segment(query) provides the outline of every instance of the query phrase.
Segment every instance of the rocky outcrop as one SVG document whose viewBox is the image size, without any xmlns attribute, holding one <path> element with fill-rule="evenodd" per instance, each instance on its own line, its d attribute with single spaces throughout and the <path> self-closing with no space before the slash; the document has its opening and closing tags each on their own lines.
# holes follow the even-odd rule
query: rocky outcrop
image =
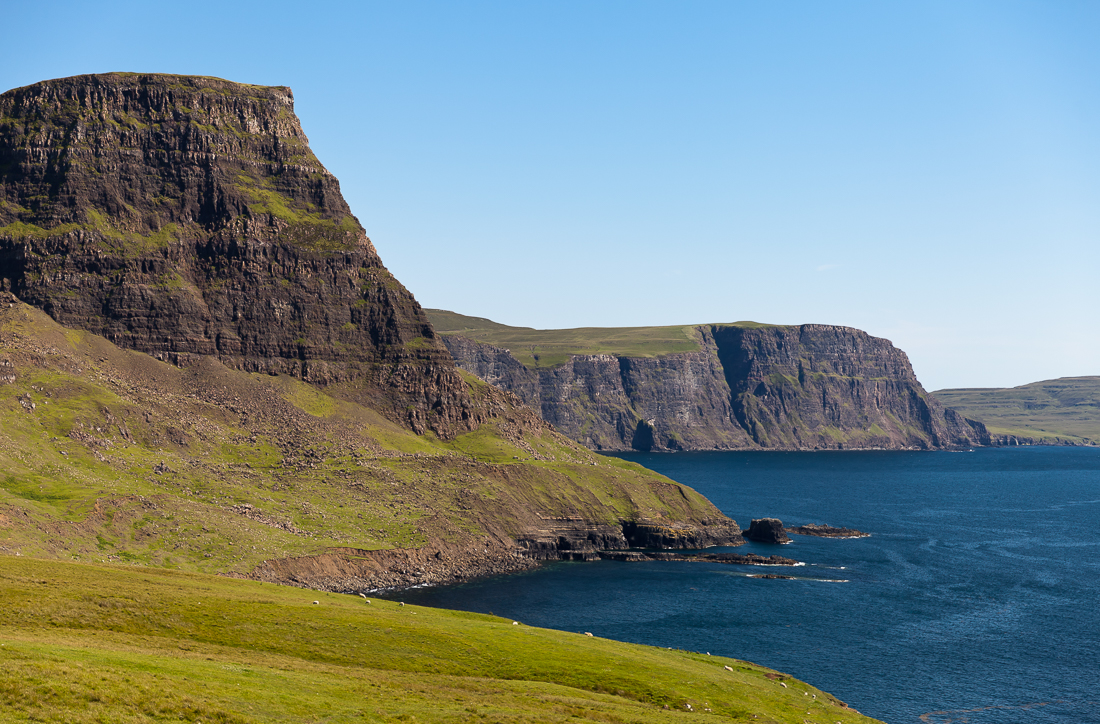
<svg viewBox="0 0 1100 724">
<path fill-rule="evenodd" d="M 526 568 L 540 557 L 587 557 L 595 550 L 623 548 L 635 539 L 667 547 L 741 542 L 738 528 L 700 495 L 646 470 L 623 470 L 561 437 L 512 394 L 462 374 L 412 295 L 386 270 L 332 176 L 309 149 L 288 88 L 250 86 L 217 79 L 149 74 L 106 74 L 43 82 L 0 95 L 0 384 L 13 386 L 0 438 L 9 434 L 12 413 L 47 420 L 45 405 L 81 389 L 78 407 L 97 419 L 53 420 L 42 459 L 74 460 L 68 452 L 91 456 L 78 477 L 94 492 L 110 479 L 113 494 L 89 493 L 103 509 L 135 503 L 126 486 L 159 489 L 157 505 L 177 512 L 223 540 L 250 541 L 248 559 L 202 553 L 177 526 L 171 544 L 133 526 L 120 546 L 167 552 L 186 565 L 256 577 L 336 590 L 450 581 Z M 39 528 L 27 535 L 65 557 L 111 525 L 134 525 L 134 519 L 101 514 L 80 531 Z M 199 479 L 203 487 L 232 490 L 233 503 L 190 500 Z M 61 371 L 69 382 L 27 386 L 45 370 Z M 304 491 L 277 501 L 259 492 L 267 486 Z M 259 448 L 273 452 L 274 460 L 240 466 Z M 116 429 L 119 443 L 138 448 L 130 458 L 111 453 Z M 476 428 L 479 434 L 454 445 L 440 443 Z"/>
<path fill-rule="evenodd" d="M 290 88 L 252 86 L 211 78 L 145 74 L 105 74 L 48 81 L 0 94 L 0 285 L 67 326 L 89 330 L 121 346 L 184 365 L 194 355 L 208 355 L 241 370 L 290 374 L 368 403 L 415 430 L 431 429 L 444 435 L 471 428 L 478 417 L 454 364 L 412 296 L 387 270 L 339 191 L 339 183 L 312 153 L 294 111 Z"/>
<path fill-rule="evenodd" d="M 609 551 L 600 553 L 600 559 L 629 562 L 654 561 L 700 562 L 734 565 L 779 566 L 795 566 L 802 565 L 800 561 L 776 555 L 764 556 L 752 553 L 743 554 L 723 553 L 678 553 L 643 551 Z"/>
<path fill-rule="evenodd" d="M 753 553 L 688 553 L 657 551 L 626 550 L 621 547 L 597 548 L 587 545 L 576 548 L 548 548 L 541 551 L 503 546 L 497 541 L 480 541 L 475 544 L 463 546 L 447 545 L 414 549 L 368 550 L 335 548 L 318 555 L 266 561 L 246 576 L 258 580 L 343 593 L 371 592 L 420 586 L 452 584 L 476 578 L 528 570 L 544 560 L 573 560 L 582 561 L 609 560 L 625 562 L 657 561 L 760 566 L 799 566 L 799 561 L 778 555 L 764 556 Z"/>
<path fill-rule="evenodd" d="M 750 528 L 743 533 L 744 538 L 757 542 L 780 544 L 786 544 L 791 542 L 785 531 L 782 523 L 779 519 L 771 518 L 751 519 Z"/>
<path fill-rule="evenodd" d="M 557 519 L 543 519 L 543 525 L 518 541 L 524 555 L 539 560 L 598 560 L 608 551 L 617 551 L 629 548 L 662 549 L 698 549 L 716 546 L 738 546 L 743 544 L 740 528 L 729 518 L 704 519 L 692 524 L 641 520 L 623 522 L 619 525 L 594 525 L 579 518 L 561 518 Z"/>
<path fill-rule="evenodd" d="M 407 588 L 419 586 L 452 584 L 482 577 L 519 572 L 538 566 L 538 561 L 510 547 L 479 543 L 408 549 L 366 550 L 335 548 L 317 555 L 270 560 L 255 568 L 247 577 L 263 581 L 333 592 L 354 593 Z"/>
<path fill-rule="evenodd" d="M 699 350 L 646 357 L 575 354 L 558 367 L 526 368 L 506 349 L 483 344 L 459 334 L 445 334 L 442 338 L 461 368 L 514 393 L 565 434 L 594 450 L 852 449 L 856 448 L 933 449 L 989 444 L 993 441 L 984 426 L 950 410 L 924 391 L 913 372 L 907 356 L 888 341 L 851 328 L 825 325 L 779 326 L 751 325 L 705 325 L 694 328 Z"/>
<path fill-rule="evenodd" d="M 785 532 L 791 534 L 817 537 L 840 538 L 856 538 L 869 537 L 870 534 L 853 529 L 845 528 L 841 528 L 820 524 L 807 524 L 805 525 L 784 528 Z"/>
</svg>

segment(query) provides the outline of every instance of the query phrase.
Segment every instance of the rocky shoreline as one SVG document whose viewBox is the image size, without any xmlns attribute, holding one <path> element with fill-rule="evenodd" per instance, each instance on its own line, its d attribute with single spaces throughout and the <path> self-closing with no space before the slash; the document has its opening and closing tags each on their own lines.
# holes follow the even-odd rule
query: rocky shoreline
<svg viewBox="0 0 1100 724">
<path fill-rule="evenodd" d="M 339 593 L 374 593 L 420 587 L 457 584 L 476 579 L 531 570 L 549 561 L 610 561 L 631 562 L 666 561 L 761 566 L 802 566 L 804 562 L 775 554 L 683 552 L 645 548 L 645 541 L 656 540 L 665 547 L 694 548 L 743 545 L 744 541 L 736 526 L 714 526 L 714 531 L 678 529 L 676 537 L 652 524 L 624 523 L 625 536 L 614 526 L 579 525 L 574 520 L 570 526 L 562 525 L 554 530 L 561 535 L 553 540 L 486 538 L 460 545 L 441 544 L 415 549 L 364 550 L 348 548 L 332 549 L 317 555 L 267 561 L 249 573 L 239 577 Z M 809 524 L 785 528 L 778 519 L 759 519 L 752 522 L 774 544 L 787 537 L 781 533 L 836 538 L 869 537 L 861 531 L 818 524 Z M 775 574 L 759 574 L 755 577 L 780 578 Z"/>
<path fill-rule="evenodd" d="M 513 546 L 494 540 L 485 540 L 462 546 L 442 545 L 428 548 L 375 550 L 333 549 L 317 555 L 267 561 L 242 577 L 267 582 L 338 593 L 363 593 L 462 583 L 474 579 L 521 572 L 540 566 L 540 560 L 528 556 Z"/>
<path fill-rule="evenodd" d="M 433 542 L 421 548 L 370 550 L 351 548 L 331 548 L 319 554 L 266 561 L 248 573 L 229 575 L 331 592 L 362 593 L 460 583 L 479 578 L 515 573 L 534 568 L 547 561 L 646 560 L 702 560 L 699 555 L 658 552 L 636 552 L 640 548 L 681 549 L 692 550 L 717 546 L 741 546 L 744 542 L 736 522 L 725 518 L 703 520 L 699 525 L 638 520 L 624 521 L 617 525 L 592 523 L 581 518 L 542 519 L 539 528 L 520 538 L 486 536 L 461 543 Z M 760 555 L 700 554 L 715 559 L 742 559 L 767 566 Z"/>
<path fill-rule="evenodd" d="M 521 550 L 496 548 L 466 556 L 438 550 L 332 551 L 321 555 L 269 561 L 247 575 L 233 576 L 335 593 L 374 594 L 423 587 L 458 584 L 478 579 L 532 570 L 553 559 L 544 556 L 532 557 Z M 667 561 L 696 563 L 705 562 L 732 565 L 773 566 L 799 566 L 804 564 L 797 560 L 776 555 L 717 553 L 686 553 L 628 550 L 592 551 L 583 558 L 565 551 L 558 560 L 605 560 L 626 562 Z"/>
<path fill-rule="evenodd" d="M 472 545 L 372 551 L 353 549 L 333 549 L 318 555 L 267 561 L 247 574 L 229 574 L 238 577 L 337 593 L 374 593 L 420 587 L 457 584 L 476 579 L 528 571 L 550 561 L 590 561 L 605 560 L 627 562 L 662 561 L 719 563 L 728 565 L 787 566 L 803 565 L 801 561 L 776 555 L 764 556 L 753 553 L 684 553 L 668 551 L 624 549 L 553 550 L 546 548 L 528 550 L 494 541 L 483 541 Z M 730 541 L 726 545 L 741 545 Z"/>
<path fill-rule="evenodd" d="M 752 553 L 745 554 L 723 553 L 684 553 L 637 551 L 609 551 L 600 553 L 600 559 L 632 562 L 653 561 L 707 562 L 734 565 L 778 566 L 797 566 L 805 564 L 797 560 L 776 555 L 764 556 Z"/>
</svg>

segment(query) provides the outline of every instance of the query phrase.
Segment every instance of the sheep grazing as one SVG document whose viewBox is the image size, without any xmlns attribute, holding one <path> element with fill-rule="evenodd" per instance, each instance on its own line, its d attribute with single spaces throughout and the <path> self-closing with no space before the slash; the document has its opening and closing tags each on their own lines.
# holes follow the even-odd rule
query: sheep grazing
<svg viewBox="0 0 1100 724">
<path fill-rule="evenodd" d="M 314 605 L 319 605 L 319 601 L 315 600 L 311 603 Z"/>
<path fill-rule="evenodd" d="M 584 632 L 587 637 L 593 637 L 593 634 L 589 632 Z"/>
</svg>

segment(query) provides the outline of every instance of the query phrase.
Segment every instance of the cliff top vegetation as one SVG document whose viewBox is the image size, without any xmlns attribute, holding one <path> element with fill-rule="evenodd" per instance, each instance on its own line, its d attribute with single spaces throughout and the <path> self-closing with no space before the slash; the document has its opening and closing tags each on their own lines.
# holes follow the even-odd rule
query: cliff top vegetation
<svg viewBox="0 0 1100 724">
<path fill-rule="evenodd" d="M 700 346 L 695 325 L 605 328 L 597 327 L 551 330 L 542 330 L 504 325 L 485 318 L 467 316 L 447 310 L 424 309 L 437 333 L 461 335 L 479 342 L 508 349 L 516 359 L 529 368 L 554 367 L 565 363 L 571 355 L 591 355 L 604 354 L 616 356 L 648 358 L 677 353 L 698 351 Z M 776 326 L 743 321 L 724 325 L 750 328 Z"/>
<path fill-rule="evenodd" d="M 219 231 L 232 236 L 273 237 L 303 246 L 343 251 L 370 242 L 339 193 L 339 185 L 312 152 L 293 109 L 293 94 L 288 87 L 248 85 L 211 77 L 163 74 L 107 73 L 50 80 L 0 93 L 0 237 L 41 239 L 85 232 L 106 248 L 131 252 L 172 240 Z"/>
<path fill-rule="evenodd" d="M 1031 438 L 1052 442 L 1083 442 L 1100 443 L 1100 376 L 1083 376 L 1041 381 L 1011 388 L 963 388 L 939 390 L 932 394 L 948 406 L 971 418 L 984 422 L 991 433 Z"/>
</svg>

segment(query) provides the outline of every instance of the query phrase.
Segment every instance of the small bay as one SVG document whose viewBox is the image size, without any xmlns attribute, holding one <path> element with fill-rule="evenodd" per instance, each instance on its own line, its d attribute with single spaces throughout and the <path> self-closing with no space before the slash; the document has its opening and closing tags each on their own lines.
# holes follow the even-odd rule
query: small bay
<svg viewBox="0 0 1100 724">
<path fill-rule="evenodd" d="M 784 555 L 806 563 L 795 568 L 766 568 L 709 563 L 647 562 L 552 563 L 527 573 L 454 586 L 406 591 L 392 597 L 419 604 L 494 613 L 538 626 L 589 633 L 608 638 L 735 657 L 785 671 L 835 695 L 866 714 L 893 723 L 1100 722 L 1100 448 L 1035 447 L 954 452 L 733 452 L 622 455 L 698 490 L 746 529 L 751 518 L 778 517 L 788 526 L 817 522 L 869 532 L 869 538 L 831 539 L 797 536 L 786 546 L 751 543 L 729 551 Z M 751 578 L 760 573 L 791 575 L 795 580 Z"/>
</svg>

